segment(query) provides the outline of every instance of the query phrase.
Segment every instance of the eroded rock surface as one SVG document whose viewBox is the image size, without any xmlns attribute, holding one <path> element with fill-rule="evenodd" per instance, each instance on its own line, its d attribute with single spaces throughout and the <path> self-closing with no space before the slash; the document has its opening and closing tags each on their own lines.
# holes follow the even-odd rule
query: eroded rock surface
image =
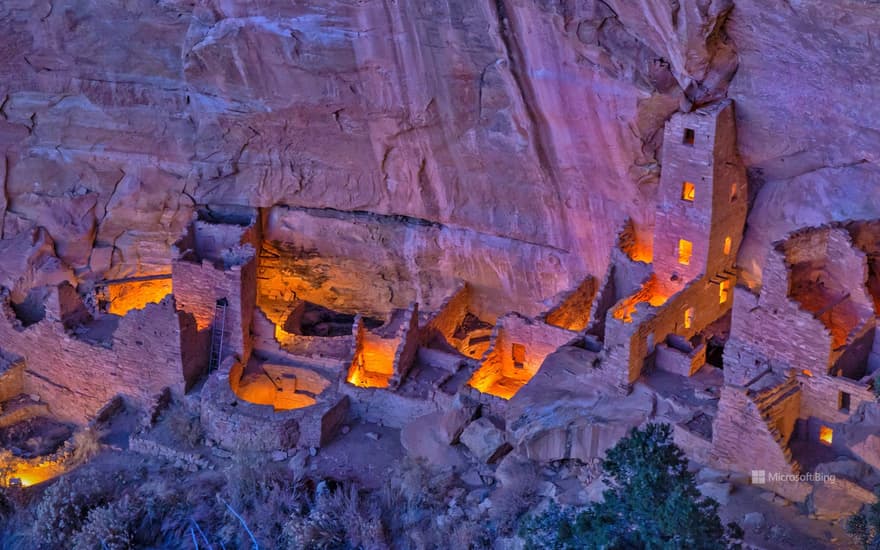
<svg viewBox="0 0 880 550">
<path fill-rule="evenodd" d="M 829 10 L 821 1 L 764 3 L 751 0 L 660 2 L 485 1 L 320 3 L 305 7 L 275 0 L 247 2 L 105 2 L 100 5 L 69 1 L 16 0 L 0 6 L 0 127 L 3 239 L 42 225 L 49 233 L 59 257 L 82 278 L 167 272 L 168 246 L 188 219 L 193 203 L 231 202 L 333 211 L 342 225 L 361 226 L 363 212 L 378 214 L 384 232 L 408 234 L 413 223 L 437 224 L 442 234 L 416 246 L 457 246 L 474 258 L 469 274 L 489 272 L 499 253 L 541 260 L 543 273 L 514 288 L 525 313 L 535 313 L 590 274 L 603 274 L 617 227 L 629 216 L 649 236 L 663 122 L 675 110 L 728 95 L 736 100 L 741 152 L 759 191 L 740 262 L 759 280 L 762 244 L 794 228 L 825 220 L 877 216 L 876 192 L 880 113 L 871 93 L 880 83 L 871 61 L 879 56 L 873 34 L 880 16 L 872 3 L 842 0 Z M 428 258 L 420 261 L 450 268 L 458 258 Z M 389 291 L 402 293 L 414 283 L 406 279 Z M 484 284 L 504 287 L 506 278 L 485 278 Z M 446 293 L 446 284 L 425 292 Z M 521 270 L 513 259 L 504 269 Z"/>
</svg>

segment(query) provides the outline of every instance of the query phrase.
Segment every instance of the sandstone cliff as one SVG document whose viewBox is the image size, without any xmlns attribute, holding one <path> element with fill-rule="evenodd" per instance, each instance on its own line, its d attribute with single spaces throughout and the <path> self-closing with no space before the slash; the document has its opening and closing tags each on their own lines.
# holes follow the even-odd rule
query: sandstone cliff
<svg viewBox="0 0 880 550">
<path fill-rule="evenodd" d="M 736 99 L 741 153 L 749 169 L 754 204 L 740 261 L 757 282 L 766 243 L 792 229 L 829 220 L 880 216 L 880 106 L 877 102 L 880 6 L 867 0 L 460 0 L 291 2 L 279 0 L 120 1 L 12 0 L 0 4 L 0 227 L 3 239 L 15 239 L 39 226 L 61 262 L 81 279 L 161 272 L 168 269 L 168 248 L 198 203 L 238 203 L 281 208 L 269 221 L 305 223 L 311 256 L 333 261 L 361 248 L 350 269 L 386 282 L 376 301 L 439 303 L 462 277 L 509 299 L 497 309 L 537 313 L 588 275 L 603 273 L 617 229 L 629 216 L 648 239 L 659 167 L 657 155 L 663 122 L 674 111 L 726 96 Z M 390 249 L 380 270 L 368 251 Z M 42 244 L 27 267 L 45 261 Z M 282 235 L 290 226 L 268 227 Z"/>
</svg>

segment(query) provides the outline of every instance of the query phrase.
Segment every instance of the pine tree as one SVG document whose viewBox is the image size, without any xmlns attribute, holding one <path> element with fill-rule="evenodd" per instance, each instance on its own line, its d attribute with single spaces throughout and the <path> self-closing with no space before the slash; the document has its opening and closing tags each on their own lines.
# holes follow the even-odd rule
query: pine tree
<svg viewBox="0 0 880 550">
<path fill-rule="evenodd" d="M 641 429 L 634 429 L 607 452 L 603 465 L 604 481 L 609 487 L 603 494 L 603 501 L 595 503 L 576 516 L 572 523 L 565 522 L 566 514 L 556 514 L 560 518 L 555 539 L 530 539 L 531 545 L 538 548 L 661 549 L 702 549 L 739 548 L 736 540 L 742 537 L 742 530 L 735 524 L 723 525 L 718 514 L 718 502 L 700 495 L 693 474 L 687 470 L 687 461 L 682 450 L 673 443 L 669 424 L 649 424 Z"/>
</svg>

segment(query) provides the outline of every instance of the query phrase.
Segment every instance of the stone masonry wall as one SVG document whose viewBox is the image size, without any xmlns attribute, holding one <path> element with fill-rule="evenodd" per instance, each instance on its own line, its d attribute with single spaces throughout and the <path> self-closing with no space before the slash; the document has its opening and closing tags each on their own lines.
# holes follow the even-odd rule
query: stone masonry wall
<svg viewBox="0 0 880 550">
<path fill-rule="evenodd" d="M 593 300 L 597 292 L 597 281 L 592 277 L 588 277 L 574 290 L 566 295 L 559 305 L 543 316 L 545 321 L 550 325 L 577 332 L 585 330 L 590 320 L 590 312 Z"/>
<path fill-rule="evenodd" d="M 654 231 L 653 258 L 654 270 L 660 280 L 667 282 L 674 277 L 684 284 L 706 272 L 709 248 L 708 243 L 713 211 L 714 164 L 724 159 L 714 159 L 717 125 L 715 111 L 699 110 L 691 114 L 676 113 L 665 125 L 662 153 L 662 167 Z M 693 243 L 693 252 L 689 265 L 683 265 L 678 262 L 679 239 L 685 239 Z M 682 185 L 687 181 L 695 186 L 693 201 L 682 200 Z M 687 129 L 693 132 L 690 139 L 686 138 Z"/>
<path fill-rule="evenodd" d="M 39 395 L 49 406 L 53 414 L 65 420 L 83 423 L 118 393 L 125 394 L 141 405 L 147 404 L 166 386 L 181 394 L 186 384 L 181 363 L 180 326 L 173 298 L 168 297 L 158 304 L 148 304 L 143 310 L 135 310 L 120 319 L 109 346 L 93 345 L 77 339 L 66 332 L 58 321 L 49 317 L 24 329 L 16 319 L 7 299 L 0 304 L 0 338 L 5 350 L 23 357 L 27 365 L 23 392 Z"/>
<path fill-rule="evenodd" d="M 393 367 L 393 373 L 390 383 L 390 388 L 397 388 L 402 383 L 413 366 L 418 352 L 418 348 L 421 341 L 419 326 L 418 303 L 413 303 L 403 314 L 403 318 L 396 334 L 396 338 L 399 342 L 394 354 Z"/>
<path fill-rule="evenodd" d="M 440 335 L 448 341 L 452 339 L 454 332 L 468 312 L 469 305 L 471 298 L 471 290 L 468 285 L 462 284 L 456 290 L 451 297 L 444 302 L 436 314 L 427 324 L 423 332 L 425 340 L 433 339 L 436 335 Z"/>
<path fill-rule="evenodd" d="M 194 316 L 201 335 L 200 339 L 204 346 L 206 362 L 210 346 L 210 329 L 213 323 L 216 302 L 223 298 L 227 298 L 223 353 L 223 357 L 231 353 L 245 358 L 250 351 L 250 329 L 254 311 L 255 259 L 242 266 L 234 266 L 227 270 L 218 269 L 214 264 L 206 260 L 199 264 L 185 261 L 175 260 L 173 264 L 173 286 L 175 299 L 180 309 Z"/>
<path fill-rule="evenodd" d="M 0 402 L 6 401 L 22 393 L 24 388 L 24 375 L 26 367 L 24 359 L 7 353 L 0 349 Z"/>
<path fill-rule="evenodd" d="M 746 473 L 756 470 L 763 470 L 782 474 L 795 473 L 794 467 L 759 412 L 755 403 L 750 400 L 745 390 L 727 385 L 722 387 L 718 413 L 713 424 L 713 449 L 709 456 L 714 467 Z M 772 489 L 796 501 L 801 501 L 806 496 L 797 483 L 781 483 L 777 486 L 772 484 Z"/>
<path fill-rule="evenodd" d="M 499 319 L 500 332 L 503 336 L 496 348 L 501 355 L 502 375 L 517 378 L 522 377 L 515 370 L 511 347 L 515 344 L 525 345 L 525 367 L 529 377 L 533 376 L 540 368 L 547 356 L 554 352 L 575 338 L 578 334 L 565 329 L 549 325 L 543 322 L 530 320 L 515 314 L 510 314 Z"/>
<path fill-rule="evenodd" d="M 804 420 L 814 418 L 824 422 L 837 424 L 846 422 L 852 413 L 856 411 L 861 403 L 874 402 L 874 397 L 870 389 L 864 384 L 846 378 L 824 375 L 807 376 L 799 374 L 798 378 L 802 388 L 803 396 L 799 417 Z M 850 394 L 850 405 L 848 410 L 840 410 L 839 402 L 841 391 Z"/>
<path fill-rule="evenodd" d="M 655 308 L 646 303 L 639 303 L 630 323 L 614 318 L 612 309 L 606 316 L 605 347 L 608 360 L 604 362 L 614 373 L 617 385 L 622 387 L 630 384 L 641 376 L 645 358 L 653 351 L 651 343 L 655 346 L 663 341 L 671 334 L 676 334 L 688 340 L 707 326 L 725 314 L 731 306 L 731 297 L 724 303 L 720 303 L 719 286 L 705 278 L 701 278 L 670 298 L 664 305 Z M 693 308 L 693 320 L 690 328 L 685 328 L 685 312 Z"/>
<path fill-rule="evenodd" d="M 756 296 L 746 288 L 738 287 L 734 289 L 734 301 L 730 338 L 724 350 L 725 382 L 731 384 L 744 385 L 764 370 L 772 368 L 778 372 L 807 369 L 816 373 L 826 373 L 830 363 L 831 335 L 823 324 L 788 298 L 789 278 L 785 260 L 780 251 L 774 249 L 769 253 L 763 272 L 763 285 L 760 294 Z"/>
<path fill-rule="evenodd" d="M 691 376 L 705 364 L 706 356 L 706 348 L 705 343 L 690 353 L 687 353 L 660 342 L 656 347 L 655 352 L 654 365 L 658 369 L 684 376 Z"/>
</svg>

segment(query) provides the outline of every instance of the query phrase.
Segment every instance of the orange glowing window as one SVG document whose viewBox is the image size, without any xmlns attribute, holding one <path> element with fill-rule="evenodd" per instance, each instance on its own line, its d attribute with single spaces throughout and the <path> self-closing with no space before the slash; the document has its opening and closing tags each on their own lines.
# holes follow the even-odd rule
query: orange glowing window
<svg viewBox="0 0 880 550">
<path fill-rule="evenodd" d="M 737 185 L 736 183 L 732 183 L 730 189 L 730 202 L 734 202 L 737 198 Z"/>
<path fill-rule="evenodd" d="M 729 255 L 731 251 L 732 245 L 732 241 L 731 237 L 727 236 L 729 237 L 725 237 L 723 248 L 723 254 L 725 255 Z"/>
<path fill-rule="evenodd" d="M 691 260 L 693 246 L 692 242 L 680 238 L 678 246 L 678 262 L 683 265 L 689 265 Z"/>
<path fill-rule="evenodd" d="M 819 438 L 822 443 L 826 445 L 831 445 L 833 441 L 833 431 L 830 427 L 822 425 L 824 426 L 820 426 L 819 433 Z"/>
<path fill-rule="evenodd" d="M 682 193 L 681 198 L 686 201 L 693 202 L 695 198 L 695 185 L 691 182 L 685 181 L 682 185 Z"/>
<path fill-rule="evenodd" d="M 808 377 L 813 377 L 813 373 L 809 370 L 807 369 L 803 369 L 802 372 L 802 374 Z"/>
<path fill-rule="evenodd" d="M 512 344 L 512 355 L 515 368 L 524 368 L 526 350 L 524 345 L 516 343 Z"/>
<path fill-rule="evenodd" d="M 689 308 L 685 311 L 684 318 L 684 329 L 688 329 L 692 328 L 694 320 L 694 308 Z"/>
<path fill-rule="evenodd" d="M 722 281 L 719 286 L 719 303 L 724 304 L 729 299 L 730 281 Z"/>
</svg>

